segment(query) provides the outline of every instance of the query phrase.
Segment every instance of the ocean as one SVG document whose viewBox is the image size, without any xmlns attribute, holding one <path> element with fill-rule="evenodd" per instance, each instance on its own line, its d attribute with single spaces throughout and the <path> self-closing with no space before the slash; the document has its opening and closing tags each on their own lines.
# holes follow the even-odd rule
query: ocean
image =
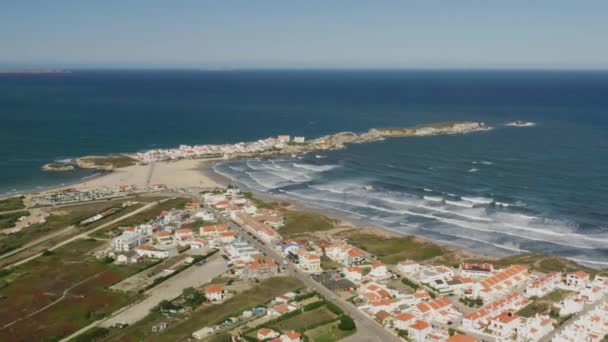
<svg viewBox="0 0 608 342">
<path fill-rule="evenodd" d="M 182 144 L 223 143 L 253 140 L 283 133 L 311 138 L 340 131 L 363 132 L 373 127 L 404 126 L 450 120 L 484 121 L 493 129 L 461 135 L 389 139 L 369 144 L 356 144 L 337 151 L 217 163 L 215 169 L 247 188 L 273 196 L 287 198 L 309 207 L 325 210 L 357 222 L 464 247 L 487 254 L 504 255 L 529 251 L 559 254 L 593 266 L 608 266 L 608 72 L 540 71 L 77 71 L 68 74 L 0 75 L 0 194 L 6 195 L 74 181 L 94 175 L 92 171 L 45 173 L 39 167 L 48 162 L 84 155 L 132 152 Z M 518 119 L 535 122 L 534 127 L 512 127 L 505 124 Z"/>
</svg>

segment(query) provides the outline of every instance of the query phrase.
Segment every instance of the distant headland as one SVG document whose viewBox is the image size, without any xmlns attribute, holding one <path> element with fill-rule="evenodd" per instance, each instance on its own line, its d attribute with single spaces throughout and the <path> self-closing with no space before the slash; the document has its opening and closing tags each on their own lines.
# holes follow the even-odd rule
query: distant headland
<svg viewBox="0 0 608 342">
<path fill-rule="evenodd" d="M 251 142 L 242 142 L 233 144 L 211 145 L 181 145 L 177 148 L 167 149 L 155 149 L 133 154 L 119 154 L 107 156 L 86 156 L 73 159 L 70 163 L 63 164 L 51 163 L 45 165 L 41 168 L 46 171 L 69 171 L 77 168 L 86 169 L 96 169 L 108 171 L 136 164 L 143 164 L 184 159 L 222 159 L 226 160 L 241 158 L 278 155 L 283 154 L 297 154 L 315 151 L 321 151 L 342 149 L 349 144 L 373 142 L 388 138 L 461 134 L 490 129 L 484 122 L 455 122 L 443 122 L 419 125 L 411 127 L 397 127 L 373 128 L 364 133 L 343 132 L 322 136 L 316 139 L 308 140 L 301 136 L 292 137 L 288 135 L 281 135 Z"/>
</svg>

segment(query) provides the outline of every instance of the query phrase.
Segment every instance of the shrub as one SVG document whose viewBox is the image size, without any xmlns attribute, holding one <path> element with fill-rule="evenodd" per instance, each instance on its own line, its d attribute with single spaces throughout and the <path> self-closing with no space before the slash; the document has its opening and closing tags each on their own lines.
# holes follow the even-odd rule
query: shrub
<svg viewBox="0 0 608 342">
<path fill-rule="evenodd" d="M 343 314 L 340 318 L 340 322 L 338 326 L 339 330 L 347 331 L 354 330 L 356 327 L 354 320 L 349 316 Z"/>
<path fill-rule="evenodd" d="M 333 313 L 337 315 L 342 315 L 343 313 L 342 309 L 340 308 L 335 304 L 331 302 L 327 302 L 327 308 Z"/>
<path fill-rule="evenodd" d="M 327 303 L 323 300 L 321 300 L 316 302 L 310 303 L 308 304 L 303 307 L 303 311 L 310 311 L 323 306 Z"/>
</svg>

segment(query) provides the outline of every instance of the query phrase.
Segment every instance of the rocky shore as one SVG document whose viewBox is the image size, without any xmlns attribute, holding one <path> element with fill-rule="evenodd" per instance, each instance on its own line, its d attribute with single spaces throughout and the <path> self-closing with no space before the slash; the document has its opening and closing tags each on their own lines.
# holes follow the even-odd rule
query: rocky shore
<svg viewBox="0 0 608 342">
<path fill-rule="evenodd" d="M 54 172 L 70 171 L 75 170 L 75 169 L 74 165 L 61 163 L 50 163 L 43 165 L 42 168 L 43 171 Z"/>
</svg>

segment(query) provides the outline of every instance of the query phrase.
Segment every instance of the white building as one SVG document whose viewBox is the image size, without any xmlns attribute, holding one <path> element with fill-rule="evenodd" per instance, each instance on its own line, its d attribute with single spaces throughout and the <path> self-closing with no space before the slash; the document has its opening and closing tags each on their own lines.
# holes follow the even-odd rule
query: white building
<svg viewBox="0 0 608 342">
<path fill-rule="evenodd" d="M 210 301 L 219 301 L 225 298 L 225 291 L 223 286 L 215 284 L 212 284 L 207 286 L 204 289 L 205 297 Z"/>
<path fill-rule="evenodd" d="M 142 245 L 136 248 L 136 253 L 141 256 L 144 257 L 152 258 L 157 259 L 162 259 L 167 258 L 172 255 L 171 254 L 169 250 L 161 250 L 153 248 L 150 246 L 146 245 Z"/>
<path fill-rule="evenodd" d="M 113 251 L 127 252 L 145 242 L 144 236 L 140 233 L 133 231 L 128 230 L 124 232 L 119 236 L 113 239 L 111 244 Z"/>
</svg>

